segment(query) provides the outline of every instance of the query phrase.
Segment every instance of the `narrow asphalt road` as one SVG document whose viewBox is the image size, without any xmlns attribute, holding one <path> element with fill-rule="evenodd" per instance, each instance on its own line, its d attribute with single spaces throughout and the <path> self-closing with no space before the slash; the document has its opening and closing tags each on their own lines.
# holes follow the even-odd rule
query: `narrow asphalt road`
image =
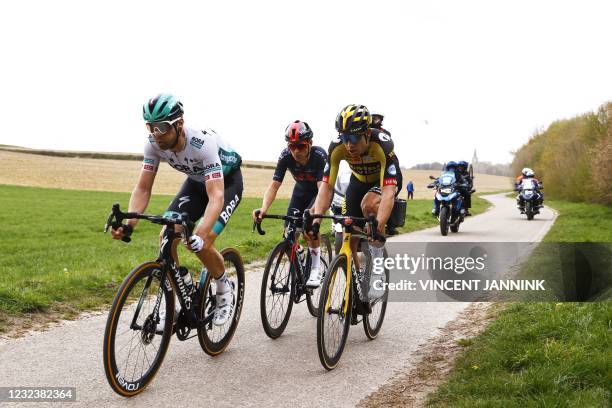
<svg viewBox="0 0 612 408">
<path fill-rule="evenodd" d="M 129 400 L 116 395 L 107 384 L 102 364 L 102 343 L 106 314 L 99 314 L 64 323 L 44 332 L 34 332 L 21 339 L 0 340 L 0 386 L 69 386 L 77 388 L 77 403 L 64 403 L 71 407 L 145 406 L 150 407 L 181 406 L 352 406 L 392 378 L 395 372 L 416 364 L 414 353 L 418 347 L 437 335 L 438 329 L 455 318 L 468 303 L 389 303 L 384 324 L 379 337 L 373 341 L 366 340 L 361 324 L 352 327 L 340 365 L 331 373 L 323 369 L 317 356 L 315 319 L 309 316 L 305 303 L 296 305 L 284 334 L 277 340 L 268 339 L 261 326 L 259 312 L 259 293 L 262 271 L 247 272 L 245 303 L 240 323 L 232 343 L 222 355 L 212 358 L 204 354 L 195 338 L 185 342 L 172 339 L 164 361 L 154 381 L 144 392 Z M 547 208 L 533 221 L 528 221 L 516 211 L 513 200 L 499 194 L 486 197 L 494 206 L 484 214 L 468 218 L 458 233 L 441 238 L 438 227 L 394 237 L 393 241 L 417 242 L 450 241 L 540 241 L 554 221 L 554 212 Z M 23 405 L 31 408 L 37 404 L 28 403 Z"/>
</svg>

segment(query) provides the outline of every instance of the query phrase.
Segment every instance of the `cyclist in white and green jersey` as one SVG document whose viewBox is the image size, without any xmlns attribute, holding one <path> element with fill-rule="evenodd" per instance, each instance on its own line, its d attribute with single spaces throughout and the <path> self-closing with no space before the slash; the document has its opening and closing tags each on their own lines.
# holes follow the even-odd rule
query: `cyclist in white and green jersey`
<svg viewBox="0 0 612 408">
<path fill-rule="evenodd" d="M 224 325 L 233 315 L 234 296 L 233 287 L 225 275 L 223 258 L 214 245 L 215 239 L 223 230 L 242 198 L 243 184 L 240 168 L 241 158 L 221 137 L 211 130 L 196 130 L 184 126 L 182 103 L 170 94 L 161 94 L 147 101 L 143 107 L 143 115 L 149 135 L 145 144 L 143 166 L 136 186 L 131 195 L 129 206 L 129 212 L 144 212 L 147 208 L 160 161 L 166 161 L 170 166 L 187 175 L 187 179 L 167 209 L 167 214 L 186 212 L 194 222 L 202 218 L 187 243 L 188 249 L 195 253 L 214 278 L 216 285 L 217 308 L 214 313 L 213 324 Z M 138 221 L 132 218 L 128 224 L 111 232 L 114 239 L 120 239 L 125 235 L 131 235 Z M 176 240 L 173 244 L 173 249 L 176 259 Z"/>
</svg>

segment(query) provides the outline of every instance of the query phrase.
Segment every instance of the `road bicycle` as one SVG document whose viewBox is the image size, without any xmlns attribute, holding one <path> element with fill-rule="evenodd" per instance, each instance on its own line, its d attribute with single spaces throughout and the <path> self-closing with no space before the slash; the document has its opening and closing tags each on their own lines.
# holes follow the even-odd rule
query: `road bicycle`
<svg viewBox="0 0 612 408">
<path fill-rule="evenodd" d="M 305 226 L 308 231 L 313 218 L 331 219 L 343 227 L 343 242 L 339 253 L 333 258 L 321 286 L 321 293 L 319 299 L 319 315 L 317 319 L 317 346 L 320 363 L 329 371 L 336 367 L 342 355 L 348 336 L 350 325 L 355 325 L 362 321 L 366 336 L 371 340 L 375 339 L 380 332 L 386 311 L 388 294 L 389 270 L 384 267 L 376 285 L 370 290 L 370 277 L 373 266 L 372 257 L 366 243 L 368 238 L 383 243 L 386 238 L 377 232 L 377 223 L 374 215 L 367 218 L 332 215 L 310 215 L 307 211 L 304 215 Z M 359 248 L 366 247 L 357 253 L 363 256 L 359 272 L 355 266 L 350 243 L 352 235 L 360 236 Z M 354 229 L 355 222 L 364 222 L 368 224 L 369 233 L 367 235 Z M 387 257 L 386 249 L 383 249 L 383 258 Z"/>
<path fill-rule="evenodd" d="M 213 313 L 216 305 L 215 288 L 211 281 L 211 275 L 204 267 L 198 281 L 194 285 L 187 267 L 179 266 L 172 253 L 172 247 L 176 239 L 190 237 L 193 232 L 194 224 L 186 213 L 166 212 L 163 216 L 121 212 L 119 204 L 114 204 L 105 227 L 105 233 L 109 227 L 118 229 L 126 219 L 142 219 L 165 226 L 161 240 L 158 258 L 154 261 L 146 262 L 133 269 L 120 285 L 107 318 L 103 347 L 103 360 L 106 377 L 112 389 L 122 396 L 131 397 L 143 391 L 153 379 L 163 360 L 173 333 L 181 342 L 196 336 L 206 354 L 216 356 L 223 352 L 229 344 L 238 325 L 244 298 L 245 282 L 243 262 L 237 250 L 229 247 L 221 251 L 227 275 L 234 288 L 234 314 L 223 326 L 213 325 Z M 182 226 L 182 233 L 175 232 L 175 226 Z M 130 236 L 124 236 L 123 241 L 130 242 Z M 175 317 L 175 298 L 180 303 L 176 306 Z M 198 332 L 192 335 L 192 329 Z"/>
<path fill-rule="evenodd" d="M 317 317 L 319 312 L 318 306 L 319 302 L 320 287 L 315 289 L 305 287 L 311 269 L 311 256 L 307 248 L 301 248 L 295 235 L 303 232 L 302 227 L 303 220 L 301 216 L 279 215 L 265 214 L 263 218 L 283 220 L 287 223 L 284 234 L 284 239 L 275 246 L 269 256 L 263 273 L 260 296 L 260 311 L 262 324 L 265 332 L 272 340 L 280 337 L 285 329 L 292 311 L 293 305 L 305 300 L 309 311 L 312 316 Z M 321 236 L 321 270 L 324 277 L 332 252 L 331 244 L 327 236 Z M 256 227 L 259 234 L 265 235 L 260 222 L 253 222 L 253 232 Z"/>
</svg>

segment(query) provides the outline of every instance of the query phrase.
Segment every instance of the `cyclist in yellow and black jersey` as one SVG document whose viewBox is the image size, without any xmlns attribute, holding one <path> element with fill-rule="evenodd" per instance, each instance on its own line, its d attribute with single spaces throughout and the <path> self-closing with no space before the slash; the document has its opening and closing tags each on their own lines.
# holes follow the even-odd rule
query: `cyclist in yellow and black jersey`
<svg viewBox="0 0 612 408">
<path fill-rule="evenodd" d="M 378 186 L 393 185 L 402 186 L 398 179 L 398 175 L 401 179 L 401 173 L 398 172 L 399 166 L 399 161 L 393 150 L 394 145 L 389 135 L 377 129 L 368 129 L 365 136 L 365 141 L 366 149 L 363 154 L 355 155 L 351 154 L 348 146 L 350 143 L 343 143 L 340 136 L 331 142 L 328 151 L 328 160 L 329 164 L 324 171 L 323 181 L 334 185 L 338 172 L 340 161 L 345 160 L 349 165 L 356 180 L 365 184 L 375 184 Z"/>
<path fill-rule="evenodd" d="M 330 145 L 328 153 L 328 162 L 324 172 L 323 183 L 319 189 L 312 213 L 323 214 L 330 206 L 340 161 L 346 160 L 353 172 L 346 193 L 346 216 L 367 217 L 372 214 L 376 215 L 379 233 L 384 234 L 385 226 L 391 214 L 395 199 L 402 185 L 402 177 L 398 159 L 394 152 L 394 145 L 388 132 L 372 128 L 372 115 L 364 105 L 348 105 L 338 115 L 336 121 L 336 129 L 339 135 Z M 374 258 L 382 256 L 382 249 L 377 245 L 371 245 L 370 249 Z M 312 235 L 318 234 L 320 220 L 314 219 Z M 358 237 L 352 243 L 356 254 Z M 357 259 L 355 266 L 359 266 Z"/>
</svg>

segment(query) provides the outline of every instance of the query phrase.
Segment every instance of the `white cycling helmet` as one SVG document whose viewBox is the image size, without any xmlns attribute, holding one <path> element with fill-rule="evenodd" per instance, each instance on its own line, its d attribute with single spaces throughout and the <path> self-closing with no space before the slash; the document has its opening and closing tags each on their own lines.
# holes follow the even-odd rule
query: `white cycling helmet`
<svg viewBox="0 0 612 408">
<path fill-rule="evenodd" d="M 532 169 L 528 168 L 523 168 L 522 173 L 523 176 L 528 177 L 533 177 L 534 175 L 534 171 Z"/>
</svg>

